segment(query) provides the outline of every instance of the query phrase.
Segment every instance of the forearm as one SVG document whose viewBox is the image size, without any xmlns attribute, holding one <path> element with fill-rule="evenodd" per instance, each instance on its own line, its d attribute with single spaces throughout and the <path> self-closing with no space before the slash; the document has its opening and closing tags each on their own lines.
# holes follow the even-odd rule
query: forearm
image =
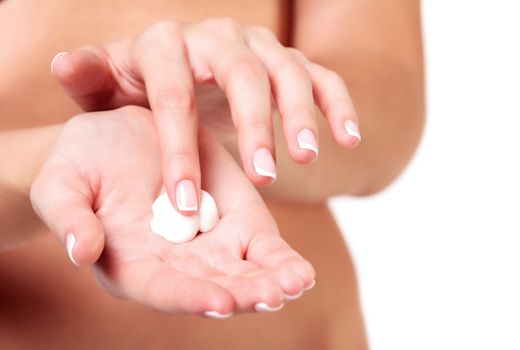
<svg viewBox="0 0 520 350">
<path fill-rule="evenodd" d="M 0 133 L 0 162 L 2 166 L 0 172 L 0 251 L 7 249 L 24 241 L 33 236 L 45 231 L 45 226 L 38 218 L 31 206 L 29 195 L 31 183 L 39 171 L 56 140 L 62 127 L 61 125 L 6 132 Z"/>
<path fill-rule="evenodd" d="M 309 203 L 322 202 L 331 196 L 340 194 L 365 195 L 379 191 L 394 180 L 410 160 L 419 142 L 424 122 L 424 99 L 422 67 L 409 68 L 403 64 L 379 54 L 360 54 L 328 60 L 318 57 L 313 60 L 335 71 L 343 77 L 348 87 L 359 116 L 362 141 L 358 148 L 353 150 L 344 149 L 335 143 L 322 114 L 317 110 L 320 133 L 320 148 L 319 161 L 309 166 L 302 166 L 291 161 L 286 149 L 281 131 L 281 125 L 277 121 L 277 157 L 278 177 L 276 183 L 262 190 L 264 194 L 279 200 Z"/>
</svg>

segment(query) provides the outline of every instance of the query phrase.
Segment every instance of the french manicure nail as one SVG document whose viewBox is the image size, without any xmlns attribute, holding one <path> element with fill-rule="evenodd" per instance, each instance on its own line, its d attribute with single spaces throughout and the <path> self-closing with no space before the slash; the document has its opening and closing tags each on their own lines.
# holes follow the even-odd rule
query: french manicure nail
<svg viewBox="0 0 520 350">
<path fill-rule="evenodd" d="M 269 177 L 276 180 L 276 166 L 272 155 L 270 151 L 266 148 L 259 148 L 255 153 L 253 158 L 253 162 L 254 168 L 257 174 L 263 176 Z"/>
<path fill-rule="evenodd" d="M 232 316 L 233 314 L 233 312 L 231 312 L 227 314 L 222 314 L 216 311 L 206 311 L 205 313 L 204 311 L 204 316 L 211 318 L 220 319 L 226 319 Z"/>
<path fill-rule="evenodd" d="M 198 204 L 196 191 L 193 182 L 189 180 L 181 180 L 178 184 L 176 190 L 176 200 L 178 209 L 182 211 L 197 211 Z"/>
<path fill-rule="evenodd" d="M 317 282 L 313 279 L 310 285 L 306 287 L 305 286 L 303 290 L 306 291 L 307 291 L 315 287 L 316 283 Z"/>
<path fill-rule="evenodd" d="M 283 308 L 284 304 L 282 302 L 279 306 L 273 307 L 269 306 L 267 303 L 263 302 L 260 302 L 254 305 L 254 309 L 258 312 L 275 312 L 280 310 Z"/>
<path fill-rule="evenodd" d="M 71 233 L 68 233 L 66 237 L 66 246 L 67 252 L 71 261 L 76 265 L 79 266 L 79 265 L 75 260 L 73 256 L 73 249 L 75 245 L 76 241 L 75 235 Z"/>
<path fill-rule="evenodd" d="M 318 147 L 316 139 L 313 132 L 309 129 L 302 129 L 298 134 L 298 135 L 297 139 L 299 148 L 303 150 L 309 150 L 315 153 L 317 157 L 318 153 Z"/>
<path fill-rule="evenodd" d="M 357 124 L 351 120 L 347 120 L 344 125 L 346 130 L 347 134 L 356 138 L 361 141 L 361 137 L 359 129 Z"/>
<path fill-rule="evenodd" d="M 68 54 L 68 52 L 61 52 L 57 54 L 56 54 L 53 59 L 51 65 L 51 71 L 54 75 L 54 67 L 55 61 L 56 61 L 58 57 Z"/>
<path fill-rule="evenodd" d="M 295 300 L 301 297 L 303 293 L 303 289 L 298 292 L 298 293 L 294 295 L 284 294 L 284 299 L 288 301 L 290 301 Z"/>
</svg>

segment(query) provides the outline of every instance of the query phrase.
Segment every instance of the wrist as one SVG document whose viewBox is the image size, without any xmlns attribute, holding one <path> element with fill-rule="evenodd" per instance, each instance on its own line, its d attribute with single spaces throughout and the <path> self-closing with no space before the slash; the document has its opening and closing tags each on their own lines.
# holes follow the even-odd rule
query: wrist
<svg viewBox="0 0 520 350">
<path fill-rule="evenodd" d="M 39 128 L 20 130 L 0 133 L 0 162 L 2 166 L 0 174 L 0 251 L 12 248 L 46 230 L 44 225 L 33 210 L 30 199 L 30 187 L 44 163 L 57 139 L 62 126 L 51 126 Z"/>
<path fill-rule="evenodd" d="M 1 136 L 0 143 L 2 145 L 0 153 L 0 158 L 3 164 L 3 169 L 0 175 L 2 178 L 2 183 L 13 191 L 20 194 L 29 196 L 31 185 L 48 157 L 62 129 L 63 125 L 54 125 L 37 128 L 18 130 L 6 133 Z"/>
</svg>

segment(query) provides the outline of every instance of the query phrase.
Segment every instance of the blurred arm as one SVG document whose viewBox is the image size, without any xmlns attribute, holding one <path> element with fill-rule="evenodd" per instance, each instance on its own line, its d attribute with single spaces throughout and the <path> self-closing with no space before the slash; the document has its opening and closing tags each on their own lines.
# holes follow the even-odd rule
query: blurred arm
<svg viewBox="0 0 520 350">
<path fill-rule="evenodd" d="M 44 162 L 58 136 L 62 125 L 14 131 L 0 133 L 0 162 L 1 166 L 0 175 L 0 252 L 22 242 L 35 235 L 46 231 L 46 227 L 37 216 L 32 207 L 29 196 L 30 186 Z"/>
</svg>

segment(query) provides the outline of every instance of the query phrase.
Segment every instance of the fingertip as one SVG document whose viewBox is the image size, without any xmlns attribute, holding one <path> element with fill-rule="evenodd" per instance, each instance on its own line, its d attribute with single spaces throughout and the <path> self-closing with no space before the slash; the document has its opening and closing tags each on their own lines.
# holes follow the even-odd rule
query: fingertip
<svg viewBox="0 0 520 350">
<path fill-rule="evenodd" d="M 361 142 L 361 134 L 357 122 L 349 119 L 342 122 L 338 121 L 336 126 L 334 123 L 334 128 L 331 124 L 331 131 L 333 134 L 337 144 L 348 149 L 355 149 Z"/>
<path fill-rule="evenodd" d="M 347 135 L 348 135 L 347 142 L 346 146 L 350 148 L 354 148 L 358 146 L 361 141 L 361 136 L 358 125 L 355 121 L 351 120 L 346 120 L 344 124 L 344 128 Z"/>
<path fill-rule="evenodd" d="M 79 266 L 80 266 L 75 257 L 76 237 L 74 233 L 67 233 L 66 236 L 66 247 L 69 258 L 74 265 Z"/>
<path fill-rule="evenodd" d="M 260 175 L 255 171 L 254 171 L 250 173 L 249 172 L 248 177 L 252 183 L 256 186 L 261 187 L 265 187 L 273 184 L 276 180 L 276 176 L 266 176 Z"/>
<path fill-rule="evenodd" d="M 78 266 L 87 266 L 95 263 L 99 259 L 104 247 L 104 235 L 100 222 L 90 222 L 92 223 L 82 225 L 82 227 L 67 233 L 65 240 L 68 256 L 72 263 Z"/>
<path fill-rule="evenodd" d="M 276 271 L 274 271 L 274 275 L 277 280 L 282 288 L 284 292 L 284 300 L 293 300 L 290 298 L 296 298 L 302 291 L 304 287 L 305 283 L 304 279 L 299 274 L 289 267 L 284 266 Z"/>
<path fill-rule="evenodd" d="M 312 150 L 308 149 L 296 149 L 289 152 L 291 153 L 291 157 L 296 163 L 304 165 L 312 164 L 318 160 L 318 155 L 317 151 Z"/>
<path fill-rule="evenodd" d="M 309 128 L 302 128 L 298 133 L 296 137 L 296 143 L 297 147 L 293 147 L 291 154 L 292 158 L 297 162 L 301 164 L 308 164 L 316 161 L 318 157 L 319 153 L 319 148 L 317 139 L 316 135 L 316 131 L 314 131 Z"/>
<path fill-rule="evenodd" d="M 170 188 L 169 197 L 172 204 L 177 208 L 178 212 L 185 216 L 190 216 L 198 214 L 199 202 L 199 197 L 200 189 L 197 189 L 195 182 L 189 179 L 182 179 Z"/>
<path fill-rule="evenodd" d="M 272 184 L 276 180 L 277 174 L 276 164 L 275 163 L 274 158 L 270 150 L 265 147 L 260 147 L 262 148 L 257 149 L 253 155 L 251 171 L 248 175 L 251 180 L 255 185 L 260 186 L 266 186 Z"/>
<path fill-rule="evenodd" d="M 56 69 L 55 67 L 59 67 L 60 66 L 60 62 L 64 61 L 65 57 L 63 56 L 70 54 L 67 52 L 60 52 L 54 56 L 51 63 L 51 73 L 54 74 Z"/>
<path fill-rule="evenodd" d="M 221 313 L 217 311 L 209 310 L 204 312 L 204 317 L 208 318 L 219 319 L 226 319 L 230 318 L 234 313 L 233 312 L 227 313 Z"/>
<path fill-rule="evenodd" d="M 283 307 L 284 293 L 282 287 L 274 281 L 265 279 L 264 283 L 260 283 L 258 286 L 258 299 L 256 303 L 252 305 L 253 311 L 269 311 L 269 309 L 273 309 L 273 311 L 277 311 Z M 258 308 L 259 304 L 266 306 L 265 310 L 259 310 Z"/>
<path fill-rule="evenodd" d="M 220 318 L 219 319 L 228 318 L 234 314 L 235 310 L 235 302 L 232 296 L 229 292 L 218 286 L 218 288 L 210 299 L 205 307 L 204 315 L 207 317 Z"/>
<path fill-rule="evenodd" d="M 104 60 L 99 56 L 88 49 L 81 49 L 73 52 L 59 52 L 53 59 L 51 66 L 51 71 L 62 85 L 63 84 L 67 90 L 71 88 L 70 92 L 75 95 L 79 93 L 90 93 L 106 82 L 106 74 L 108 69 Z"/>
<path fill-rule="evenodd" d="M 312 279 L 311 282 L 310 282 L 305 286 L 303 290 L 306 291 L 308 291 L 312 289 L 316 286 L 316 280 L 314 279 Z"/>
</svg>

